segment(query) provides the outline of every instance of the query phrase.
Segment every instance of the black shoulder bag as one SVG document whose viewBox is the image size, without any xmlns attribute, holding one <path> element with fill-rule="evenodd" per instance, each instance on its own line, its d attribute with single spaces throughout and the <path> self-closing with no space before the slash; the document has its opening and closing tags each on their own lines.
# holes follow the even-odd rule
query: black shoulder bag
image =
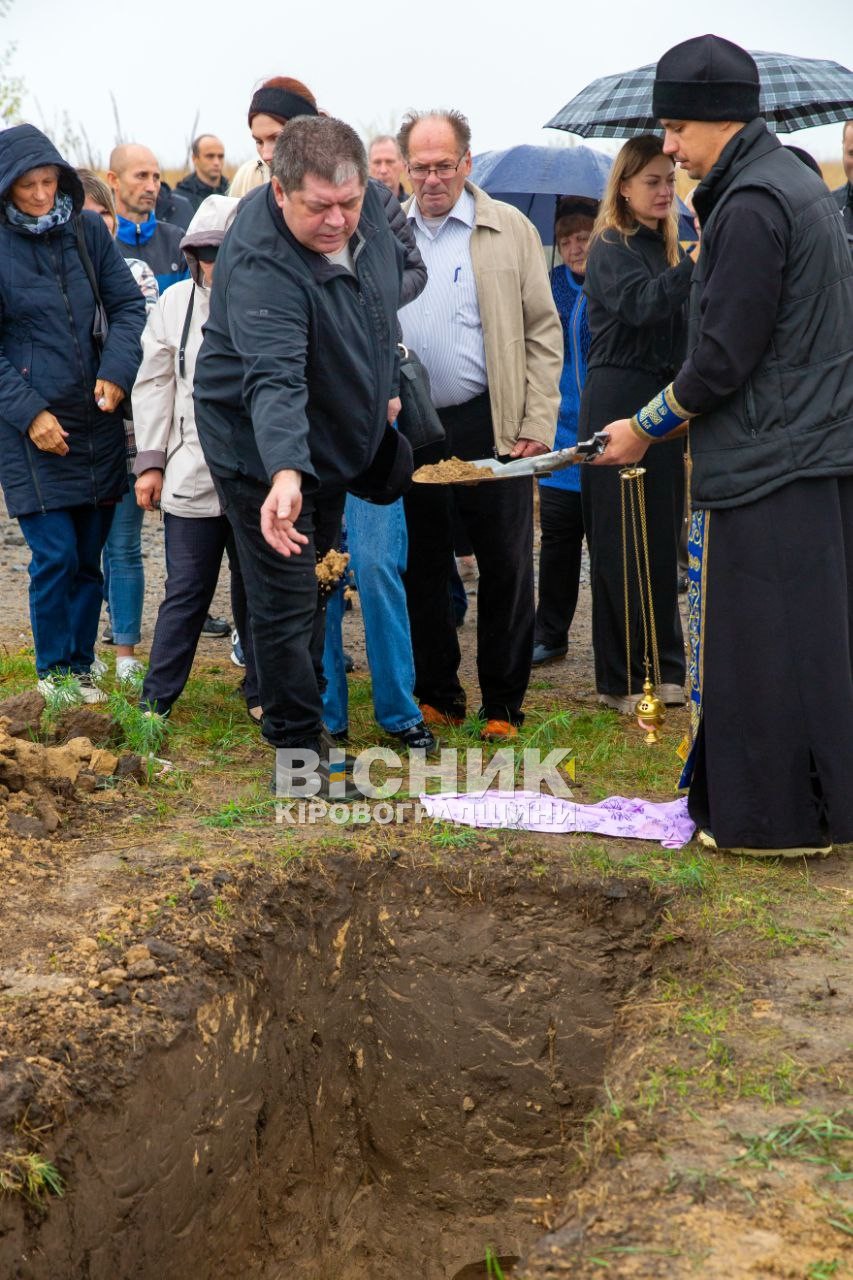
<svg viewBox="0 0 853 1280">
<path fill-rule="evenodd" d="M 437 412 L 432 402 L 428 372 L 415 353 L 399 342 L 400 358 L 399 394 L 401 406 L 397 422 L 398 428 L 409 442 L 413 451 L 445 441 L 445 432 Z"/>
<path fill-rule="evenodd" d="M 78 215 L 75 220 L 77 250 L 95 299 L 95 313 L 92 328 L 92 336 L 99 351 L 103 352 L 109 330 L 108 316 L 102 300 L 94 267 L 86 245 L 83 221 Z M 131 398 L 128 393 L 120 407 L 125 422 L 132 423 L 133 419 Z M 135 456 L 135 449 L 128 438 L 128 456 Z"/>
</svg>

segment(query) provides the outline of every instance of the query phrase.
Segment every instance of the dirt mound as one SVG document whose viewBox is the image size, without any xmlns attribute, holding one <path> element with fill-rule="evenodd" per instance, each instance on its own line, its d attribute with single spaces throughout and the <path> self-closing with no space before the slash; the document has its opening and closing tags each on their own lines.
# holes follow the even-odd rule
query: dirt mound
<svg viewBox="0 0 853 1280">
<path fill-rule="evenodd" d="M 61 824 L 61 812 L 65 802 L 81 792 L 94 792 L 99 780 L 114 775 L 119 765 L 119 757 L 93 744 L 89 737 L 73 737 L 62 746 L 48 746 L 10 733 L 12 722 L 6 717 L 0 721 L 0 840 L 4 828 L 18 836 L 28 839 L 44 838 L 57 831 Z"/>
</svg>

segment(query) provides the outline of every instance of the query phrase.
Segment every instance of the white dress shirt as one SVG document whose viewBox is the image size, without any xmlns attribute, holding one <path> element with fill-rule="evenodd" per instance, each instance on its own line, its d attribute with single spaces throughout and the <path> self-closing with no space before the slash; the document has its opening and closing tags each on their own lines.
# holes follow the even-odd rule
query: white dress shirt
<svg viewBox="0 0 853 1280">
<path fill-rule="evenodd" d="M 415 198 L 412 202 L 408 217 L 428 272 L 427 285 L 421 295 L 398 312 L 405 344 L 417 353 L 429 373 L 433 403 L 440 408 L 467 402 L 487 389 L 486 361 L 479 306 L 470 253 L 470 238 L 475 222 L 475 200 L 470 192 L 464 189 L 454 207 L 437 226 L 434 219 L 425 221 Z"/>
</svg>

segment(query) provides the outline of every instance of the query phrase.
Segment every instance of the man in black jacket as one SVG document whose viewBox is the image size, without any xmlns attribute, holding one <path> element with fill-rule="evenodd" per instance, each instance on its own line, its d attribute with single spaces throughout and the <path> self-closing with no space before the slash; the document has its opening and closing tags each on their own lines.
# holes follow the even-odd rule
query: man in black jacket
<svg viewBox="0 0 853 1280">
<path fill-rule="evenodd" d="M 700 181 L 693 198 L 702 228 L 702 245 L 692 284 L 689 355 L 671 384 L 631 419 L 609 424 L 605 463 L 624 464 L 638 461 L 650 445 L 691 423 L 690 662 L 693 744 L 684 779 L 690 782 L 689 807 L 706 845 L 758 856 L 800 856 L 853 840 L 853 670 L 851 666 L 853 603 L 853 271 L 836 205 L 822 180 L 779 144 L 759 115 L 758 69 L 747 51 L 712 35 L 674 46 L 657 64 L 654 111 L 666 131 L 664 150 Z"/>
<path fill-rule="evenodd" d="M 381 197 L 367 181 L 367 157 L 355 131 L 339 120 L 317 116 L 291 120 L 277 140 L 269 184 L 245 198 L 219 254 L 207 326 L 195 378 L 196 420 L 204 453 L 233 529 L 247 589 L 264 716 L 264 736 L 275 747 L 314 751 L 328 762 L 328 743 L 322 735 L 320 682 L 322 678 L 323 612 L 314 564 L 336 545 L 346 490 L 384 502 L 398 497 L 412 475 L 411 449 L 389 425 L 398 415 L 396 323 L 405 253 L 387 222 Z"/>
<path fill-rule="evenodd" d="M 204 199 L 213 194 L 227 195 L 229 187 L 228 179 L 223 175 L 224 153 L 224 145 L 220 139 L 210 134 L 201 134 L 193 140 L 191 149 L 193 172 L 185 176 L 176 186 L 176 190 L 191 206 L 194 214 Z"/>
</svg>

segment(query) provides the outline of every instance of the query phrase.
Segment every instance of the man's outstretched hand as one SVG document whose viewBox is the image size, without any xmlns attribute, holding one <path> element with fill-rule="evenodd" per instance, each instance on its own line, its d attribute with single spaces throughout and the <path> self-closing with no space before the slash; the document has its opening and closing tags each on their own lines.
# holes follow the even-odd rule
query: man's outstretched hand
<svg viewBox="0 0 853 1280">
<path fill-rule="evenodd" d="M 283 469 L 274 475 L 271 489 L 260 510 L 262 534 L 268 543 L 281 554 L 287 557 L 301 554 L 302 547 L 310 540 L 294 527 L 302 509 L 301 472 Z"/>
</svg>

